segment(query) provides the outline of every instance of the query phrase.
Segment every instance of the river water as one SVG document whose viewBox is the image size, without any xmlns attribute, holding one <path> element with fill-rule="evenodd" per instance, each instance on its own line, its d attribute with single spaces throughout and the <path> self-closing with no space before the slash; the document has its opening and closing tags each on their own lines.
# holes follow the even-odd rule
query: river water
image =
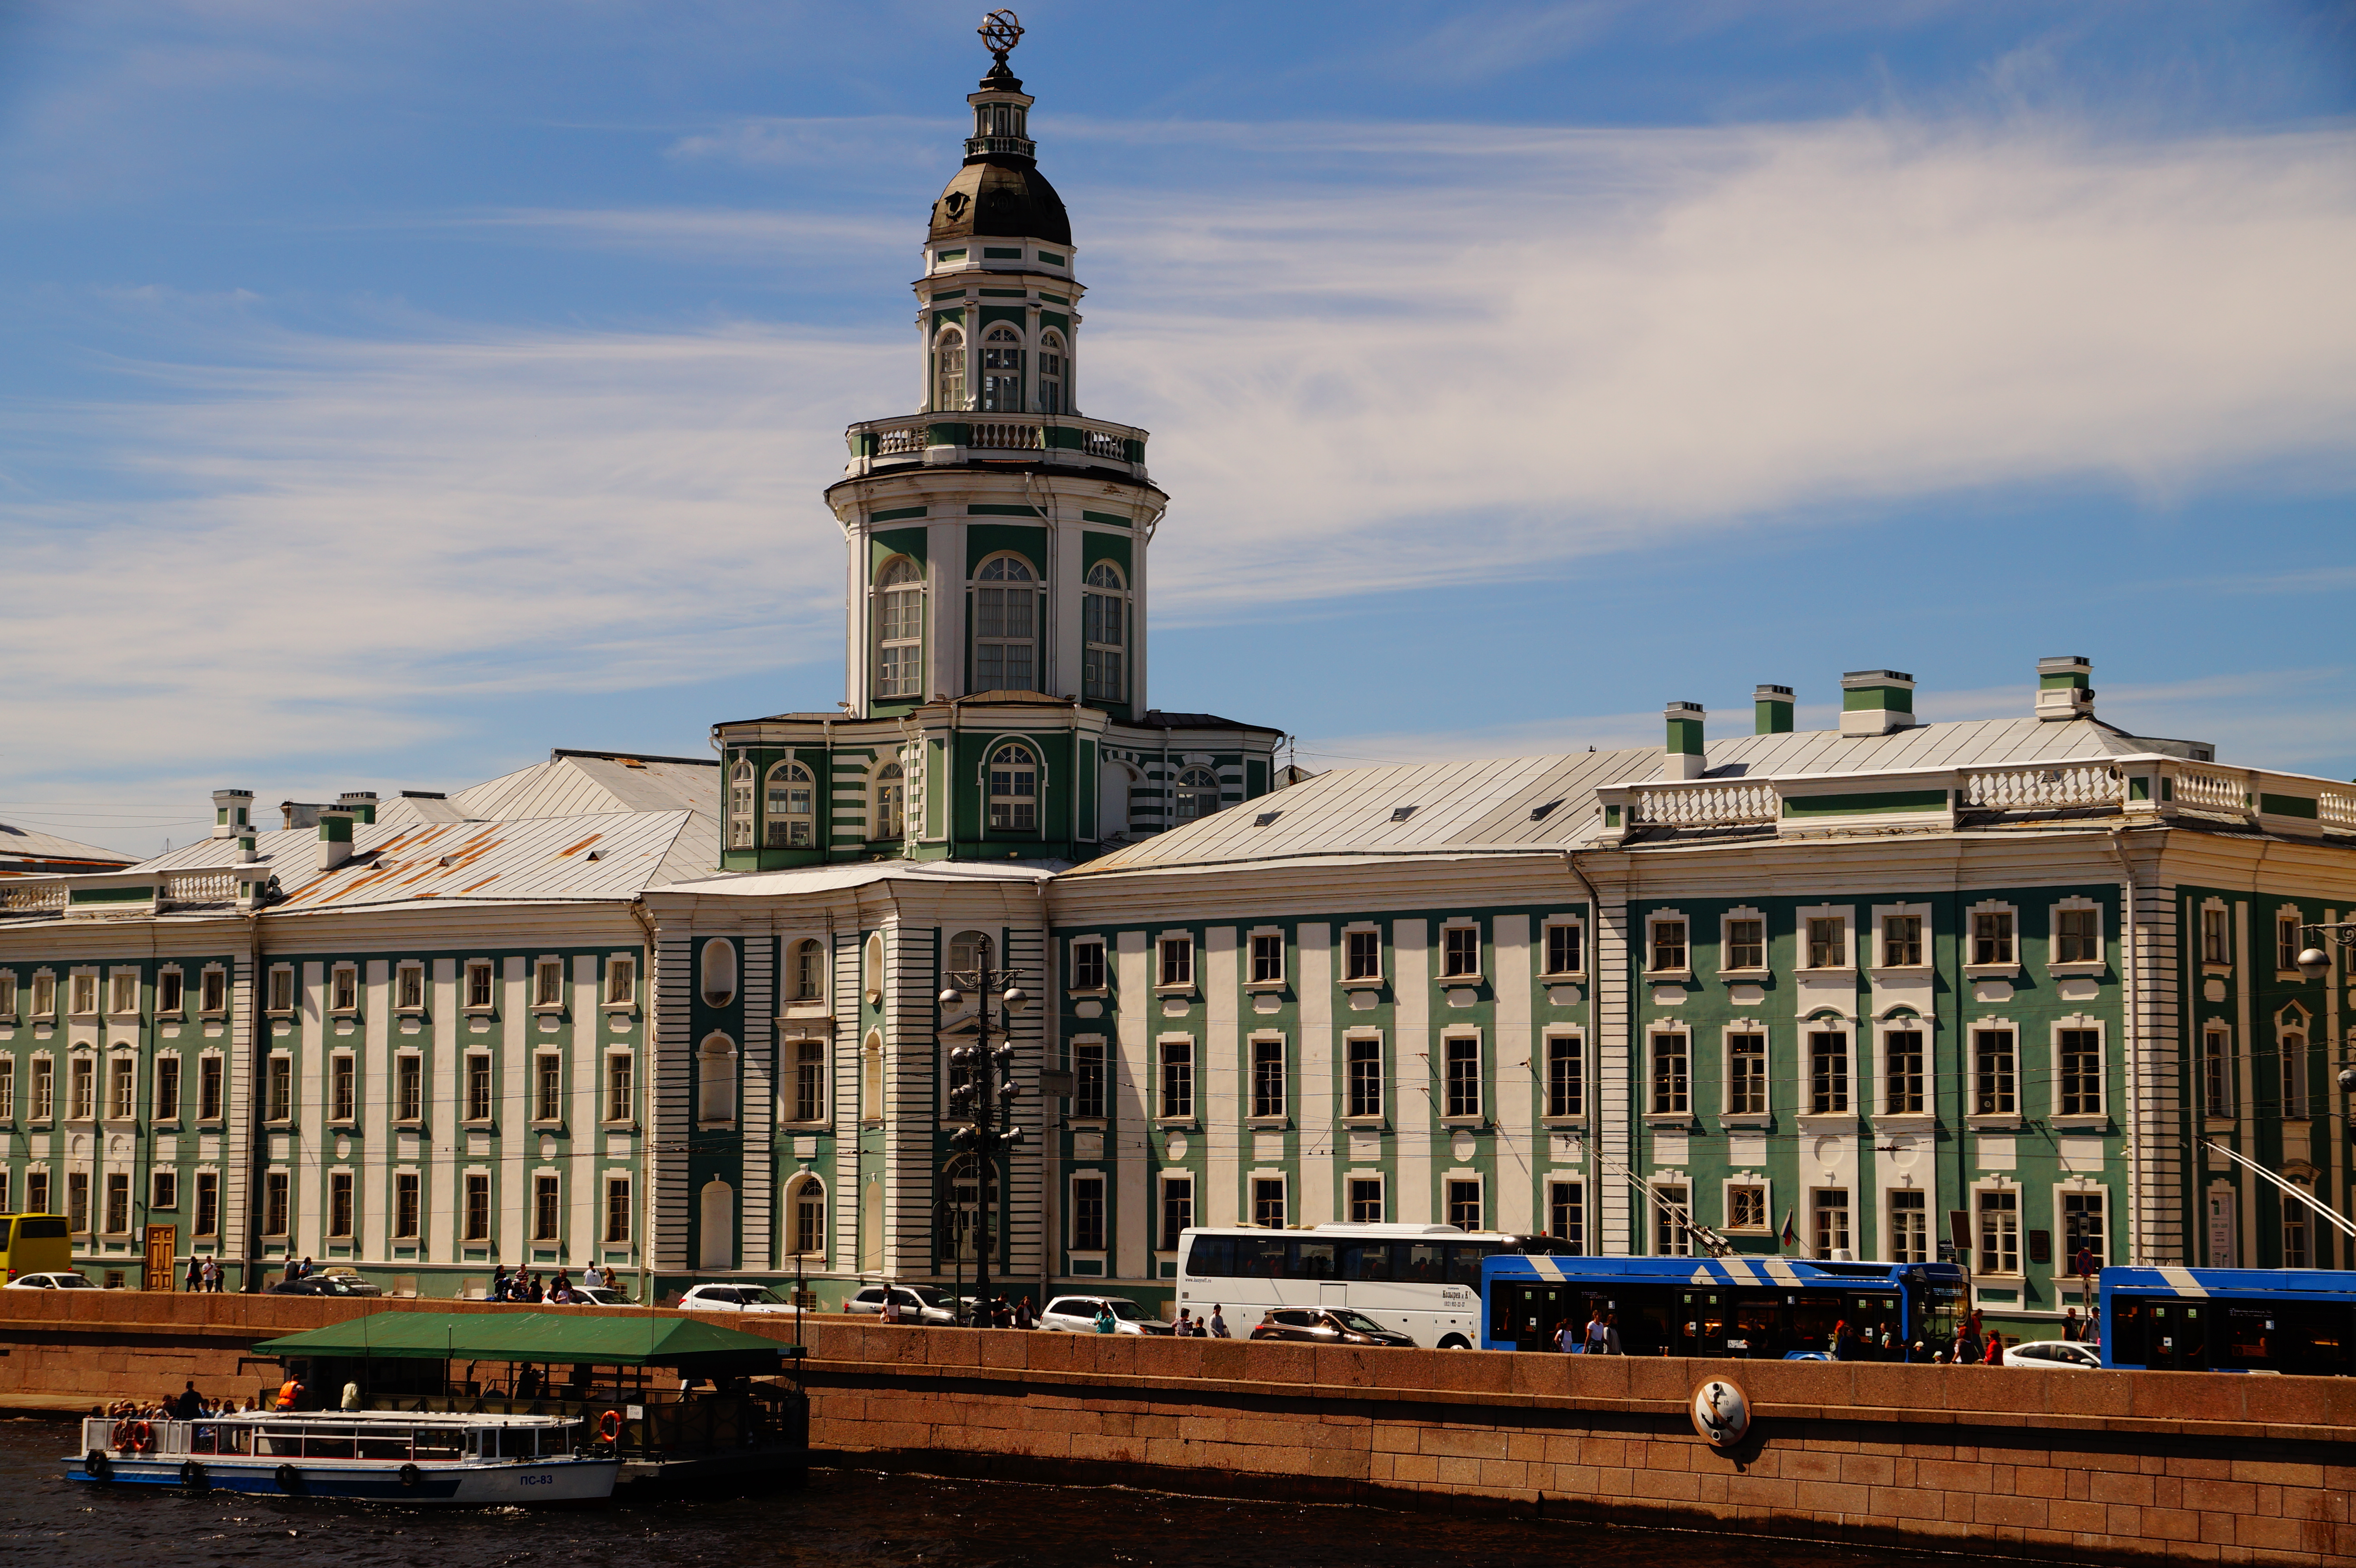
<svg viewBox="0 0 2356 1568">
<path fill-rule="evenodd" d="M 1874 1565 L 1960 1568 L 1971 1559 L 1565 1522 L 1447 1517 L 1365 1508 L 1207 1500 L 1130 1489 L 969 1482 L 843 1470 L 814 1470 L 807 1489 L 739 1498 L 677 1499 L 568 1511 L 448 1511 L 102 1488 L 63 1480 L 60 1461 L 79 1435 L 64 1419 L 0 1419 L 0 1563 L 39 1564 L 288 1563 L 448 1568 L 634 1568 L 637 1565 L 802 1564 L 813 1568 L 1858 1568 Z"/>
</svg>

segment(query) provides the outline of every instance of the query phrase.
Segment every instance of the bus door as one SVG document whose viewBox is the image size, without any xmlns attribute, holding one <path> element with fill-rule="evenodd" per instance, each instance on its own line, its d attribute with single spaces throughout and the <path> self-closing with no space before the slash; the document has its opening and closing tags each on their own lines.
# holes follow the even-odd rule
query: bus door
<svg viewBox="0 0 2356 1568">
<path fill-rule="evenodd" d="M 2209 1362 L 2207 1340 L 2208 1317 L 2205 1302 L 2179 1298 L 2151 1301 L 2149 1307 L 2147 1365 L 2157 1369 L 2207 1370 Z"/>
<path fill-rule="evenodd" d="M 1794 1292 L 1786 1294 L 1787 1332 L 1784 1347 L 1786 1355 L 1793 1351 L 1831 1351 L 1835 1328 L 1844 1319 L 1845 1299 L 1836 1292 Z"/>
<path fill-rule="evenodd" d="M 1728 1354 L 1727 1293 L 1720 1290 L 1688 1288 L 1680 1291 L 1673 1354 L 1720 1358 Z"/>
<path fill-rule="evenodd" d="M 1527 1285 L 1500 1281 L 1492 1285 L 1494 1294 L 1490 1311 L 1490 1336 L 1494 1348 L 1540 1350 L 1554 1349 L 1553 1337 L 1558 1328 L 1573 1315 L 1565 1287 L 1553 1285 Z M 1571 1326 L 1575 1336 L 1584 1331 L 1584 1317 Z"/>
<path fill-rule="evenodd" d="M 1778 1360 L 1783 1354 L 1783 1300 L 1780 1294 L 1754 1290 L 1736 1293 L 1730 1326 L 1726 1336 L 1726 1354 L 1740 1359 Z"/>
<path fill-rule="evenodd" d="M 1901 1347 L 1901 1320 L 1896 1295 L 1879 1293 L 1871 1295 L 1854 1295 L 1847 1299 L 1847 1323 L 1854 1337 L 1852 1350 L 1853 1360 L 1899 1359 Z M 1881 1342 L 1886 1336 L 1890 1342 L 1890 1349 L 1885 1353 Z"/>
</svg>

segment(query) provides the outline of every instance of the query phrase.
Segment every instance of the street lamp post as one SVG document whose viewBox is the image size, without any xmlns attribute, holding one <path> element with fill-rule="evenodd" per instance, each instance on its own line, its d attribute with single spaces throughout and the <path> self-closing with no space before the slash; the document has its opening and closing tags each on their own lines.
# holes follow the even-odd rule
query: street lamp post
<svg viewBox="0 0 2356 1568">
<path fill-rule="evenodd" d="M 2342 950 L 2356 947 L 2356 920 L 2328 924 L 2307 924 L 2300 927 L 2302 933 L 2315 933 L 2319 942 L 2325 939 Z M 2296 966 L 2302 976 L 2310 982 L 2322 979 L 2332 967 L 2332 957 L 2319 944 L 2301 951 L 2296 957 Z M 2356 1092 L 2356 1064 L 2349 1064 L 2343 1057 L 2343 1063 L 2337 1075 L 2337 1081 L 2342 1091 Z"/>
<path fill-rule="evenodd" d="M 1017 1091 L 1011 1073 L 1012 1049 L 1008 1024 L 1001 1025 L 996 1044 L 992 1042 L 991 1004 L 994 994 L 1010 1012 L 1029 1001 L 1012 970 L 991 967 L 991 946 L 985 938 L 977 947 L 975 969 L 948 972 L 938 1000 L 944 1009 L 957 1006 L 970 995 L 978 1001 L 974 1040 L 951 1049 L 951 1064 L 968 1069 L 963 1081 L 949 1091 L 950 1119 L 960 1124 L 948 1140 L 953 1150 L 973 1157 L 977 1170 L 976 1317 L 989 1300 L 990 1267 L 997 1233 L 992 1201 L 1000 1154 L 1021 1145 L 1025 1133 L 1011 1125 L 1012 1104 Z"/>
</svg>

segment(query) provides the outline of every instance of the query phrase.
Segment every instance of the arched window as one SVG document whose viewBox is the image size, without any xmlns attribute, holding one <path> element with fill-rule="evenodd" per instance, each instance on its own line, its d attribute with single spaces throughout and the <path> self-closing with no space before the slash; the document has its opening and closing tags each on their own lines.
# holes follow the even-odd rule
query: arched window
<svg viewBox="0 0 2356 1568">
<path fill-rule="evenodd" d="M 1012 413 L 1023 411 L 1021 337 L 1012 327 L 1002 324 L 991 327 L 982 340 L 982 395 L 980 407 L 983 411 Z"/>
<path fill-rule="evenodd" d="M 1066 359 L 1064 341 L 1060 336 L 1051 330 L 1042 337 L 1038 360 L 1039 412 L 1051 415 L 1061 414 L 1066 411 Z"/>
<path fill-rule="evenodd" d="M 1125 699 L 1124 662 L 1127 623 L 1125 583 L 1118 568 L 1109 562 L 1099 562 L 1087 572 L 1083 598 L 1084 647 L 1084 691 L 1087 698 L 1117 701 Z"/>
<path fill-rule="evenodd" d="M 862 1190 L 860 1221 L 859 1254 L 861 1271 L 868 1273 L 877 1273 L 883 1270 L 884 1255 L 884 1194 L 881 1180 L 870 1179 Z"/>
<path fill-rule="evenodd" d="M 700 1193 L 700 1241 L 698 1267 L 703 1269 L 730 1270 L 736 1266 L 734 1238 L 734 1209 L 733 1187 L 715 1177 L 702 1187 Z"/>
<path fill-rule="evenodd" d="M 766 791 L 766 845 L 772 848 L 809 848 L 815 844 L 815 788 L 810 771 L 797 762 L 786 762 L 770 770 Z"/>
<path fill-rule="evenodd" d="M 740 757 L 731 772 L 729 792 L 730 844 L 732 848 L 753 848 L 756 841 L 755 810 L 756 773 L 750 762 Z"/>
<path fill-rule="evenodd" d="M 701 991 L 706 1005 L 714 1008 L 726 1007 L 734 998 L 736 987 L 736 955 L 734 944 L 729 940 L 714 938 L 705 943 L 701 954 Z"/>
<path fill-rule="evenodd" d="M 948 944 L 948 975 L 965 977 L 958 983 L 980 985 L 977 973 L 988 964 L 991 952 L 990 939 L 980 931 L 966 930 L 953 935 Z"/>
<path fill-rule="evenodd" d="M 860 1112 L 862 1122 L 879 1125 L 884 1119 L 884 1044 L 880 1031 L 871 1030 L 864 1040 L 862 1056 L 861 1101 Z"/>
<path fill-rule="evenodd" d="M 713 1033 L 703 1040 L 698 1051 L 698 1119 L 701 1124 L 724 1123 L 734 1119 L 736 1086 L 736 1057 L 733 1040 L 724 1034 Z"/>
<path fill-rule="evenodd" d="M 905 556 L 893 559 L 885 567 L 878 581 L 876 693 L 879 698 L 921 697 L 924 604 L 924 576 L 914 561 Z"/>
<path fill-rule="evenodd" d="M 1033 690 L 1037 587 L 1030 564 L 1016 555 L 998 555 L 984 562 L 978 573 L 975 598 L 973 690 Z"/>
<path fill-rule="evenodd" d="M 789 955 L 787 972 L 788 1000 L 811 1002 L 823 1000 L 825 996 L 825 967 L 823 944 L 816 939 L 806 939 L 794 944 Z"/>
<path fill-rule="evenodd" d="M 1179 773 L 1176 785 L 1175 821 L 1182 824 L 1194 821 L 1219 809 L 1219 789 L 1215 776 L 1209 769 L 1190 766 Z"/>
<path fill-rule="evenodd" d="M 788 1254 L 804 1258 L 820 1258 L 825 1253 L 825 1189 L 819 1178 L 806 1172 L 788 1182 L 785 1208 L 787 1224 L 787 1238 Z"/>
<path fill-rule="evenodd" d="M 934 406 L 935 411 L 964 411 L 967 407 L 967 350 L 964 333 L 955 325 L 942 327 L 936 337 L 934 349 L 935 386 Z"/>
<path fill-rule="evenodd" d="M 1035 759 L 1026 748 L 1012 744 L 1000 747 L 991 756 L 989 766 L 989 800 L 990 827 L 992 832 L 1030 833 L 1038 831 L 1038 773 Z"/>
<path fill-rule="evenodd" d="M 904 772 L 897 763 L 886 763 L 877 771 L 869 831 L 871 840 L 882 841 L 897 840 L 905 837 L 906 811 Z"/>
</svg>

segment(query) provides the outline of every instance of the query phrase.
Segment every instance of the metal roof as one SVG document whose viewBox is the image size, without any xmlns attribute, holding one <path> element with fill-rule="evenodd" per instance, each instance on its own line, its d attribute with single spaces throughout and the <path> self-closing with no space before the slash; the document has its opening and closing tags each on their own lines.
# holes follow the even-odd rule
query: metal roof
<svg viewBox="0 0 2356 1568">
<path fill-rule="evenodd" d="M 101 866 L 123 866 L 135 862 L 136 857 L 0 822 L 0 865 L 17 860 L 59 861 Z"/>
<path fill-rule="evenodd" d="M 716 818 L 721 805 L 718 765 L 668 759 L 649 760 L 599 754 L 559 753 L 547 761 L 459 791 L 451 800 L 471 819 L 510 819 L 629 811 L 683 810 Z"/>
<path fill-rule="evenodd" d="M 1063 861 L 996 862 L 883 859 L 879 860 L 715 875 L 666 885 L 661 891 L 712 896 L 785 896 L 832 891 L 891 880 L 943 883 L 1033 883 L 1046 880 L 1068 868 Z"/>
</svg>

